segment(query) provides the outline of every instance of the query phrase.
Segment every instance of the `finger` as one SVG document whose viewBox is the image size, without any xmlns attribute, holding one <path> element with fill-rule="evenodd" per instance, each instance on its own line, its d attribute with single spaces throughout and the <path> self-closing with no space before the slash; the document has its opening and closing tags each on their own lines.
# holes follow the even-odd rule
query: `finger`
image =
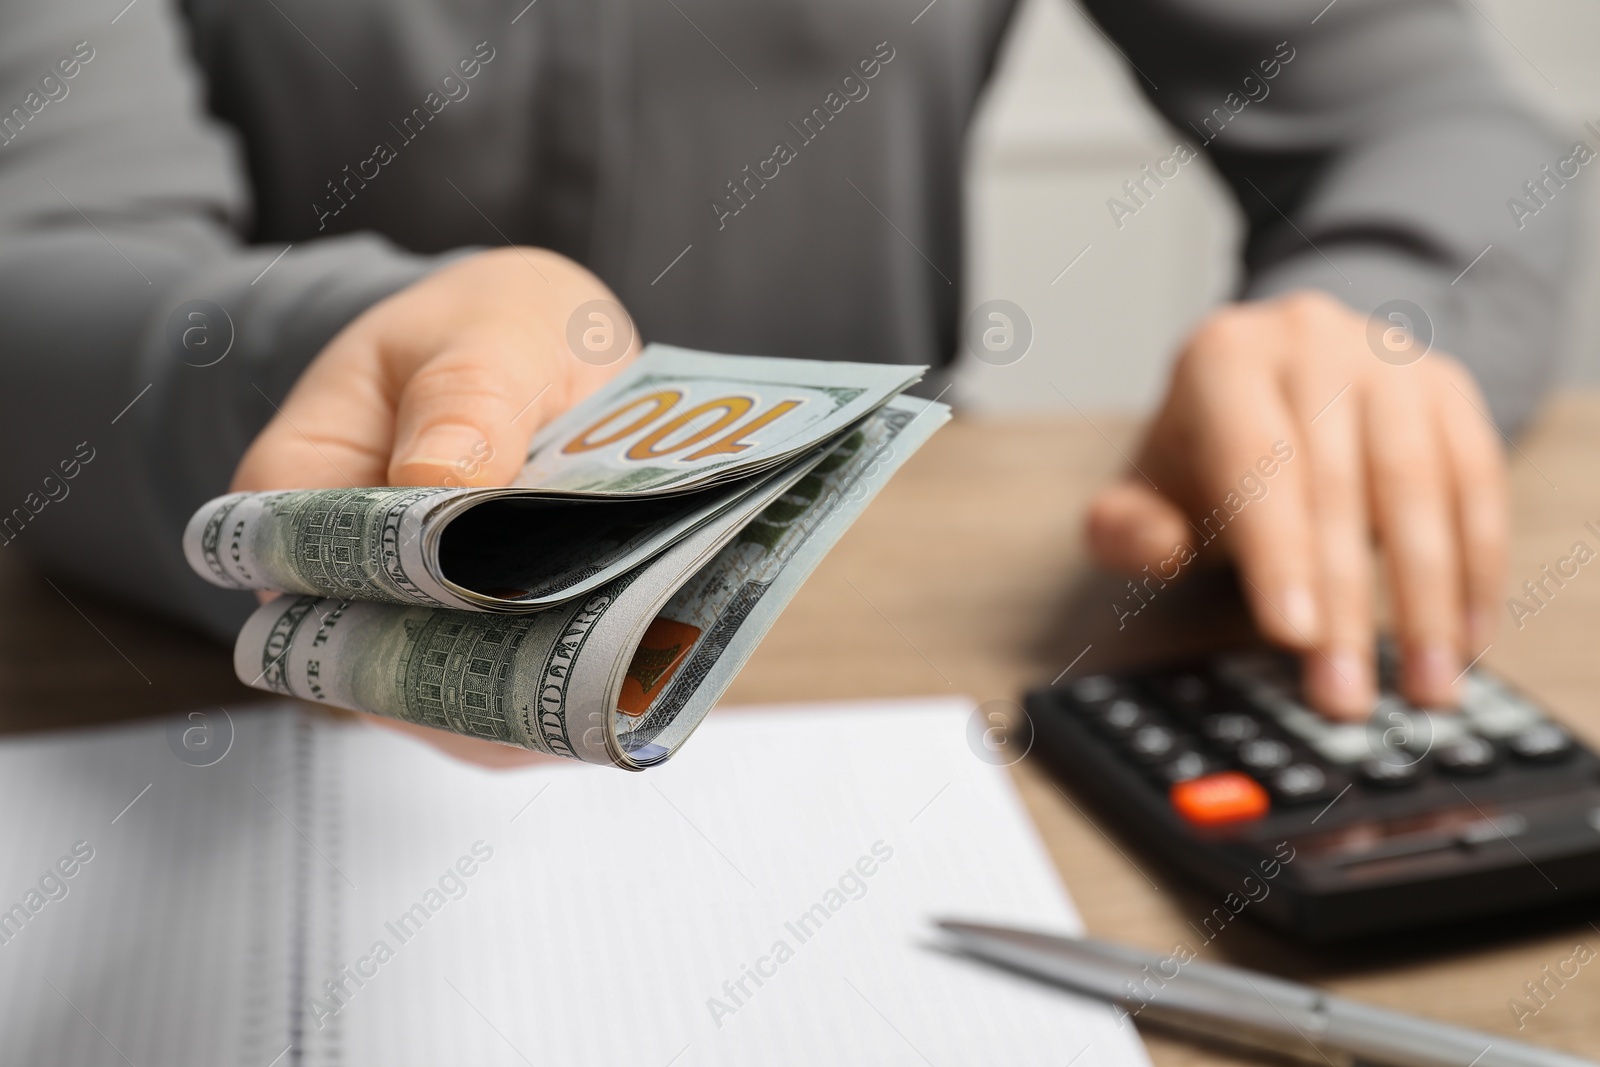
<svg viewBox="0 0 1600 1067">
<path fill-rule="evenodd" d="M 1366 445 L 1375 526 L 1394 603 L 1402 663 L 1402 687 L 1408 699 L 1421 706 L 1446 706 L 1454 703 L 1454 680 L 1460 668 L 1462 581 L 1448 470 L 1426 376 L 1432 369 L 1415 365 L 1384 368 L 1369 394 Z"/>
<path fill-rule="evenodd" d="M 234 491 L 384 485 L 393 426 L 392 399 L 384 394 L 375 345 L 361 333 L 338 336 L 318 359 L 309 366 L 287 398 L 279 405 L 263 394 L 261 402 L 272 406 L 274 416 L 248 449 L 234 476 Z"/>
<path fill-rule="evenodd" d="M 1359 720 L 1370 714 L 1375 701 L 1372 583 L 1373 567 L 1365 493 L 1359 393 L 1351 380 L 1340 381 L 1337 369 L 1345 362 L 1316 349 L 1341 342 L 1343 335 L 1333 331 L 1306 338 L 1313 358 L 1298 364 L 1306 369 L 1291 381 L 1291 394 L 1305 444 L 1304 464 L 1313 487 L 1312 508 L 1316 530 L 1316 567 L 1323 626 L 1317 647 L 1302 656 L 1305 696 L 1312 706 L 1333 718 Z"/>
<path fill-rule="evenodd" d="M 402 388 L 396 413 L 394 445 L 386 476 L 390 485 L 499 486 L 510 482 L 524 462 L 527 445 L 539 423 L 548 398 L 556 385 L 558 354 L 536 340 L 500 334 L 479 336 L 439 354 L 420 366 Z"/>
<path fill-rule="evenodd" d="M 1440 436 L 1453 474 L 1454 502 L 1463 569 L 1465 613 L 1466 654 L 1476 656 L 1491 642 L 1505 583 L 1509 556 L 1509 497 L 1505 459 L 1495 431 L 1484 415 L 1489 409 L 1471 375 L 1454 363 L 1441 363 L 1443 382 L 1437 409 Z"/>
<path fill-rule="evenodd" d="M 1100 492 L 1091 504 L 1087 518 L 1087 536 L 1091 554 L 1105 568 L 1133 575 L 1147 567 L 1158 567 L 1171 559 L 1178 548 L 1189 543 L 1192 535 L 1183 512 L 1178 506 L 1144 482 L 1131 479 L 1111 486 Z"/>
<path fill-rule="evenodd" d="M 1284 339 L 1272 315 L 1260 311 L 1229 316 L 1220 327 L 1206 330 L 1182 359 L 1174 388 L 1190 395 L 1196 411 L 1191 451 L 1197 493 L 1190 507 L 1201 554 L 1209 543 L 1226 533 L 1256 625 L 1267 639 L 1290 648 L 1307 649 L 1316 642 L 1321 623 L 1316 587 L 1315 538 L 1302 466 L 1295 463 L 1297 430 L 1280 377 L 1272 369 Z"/>
</svg>

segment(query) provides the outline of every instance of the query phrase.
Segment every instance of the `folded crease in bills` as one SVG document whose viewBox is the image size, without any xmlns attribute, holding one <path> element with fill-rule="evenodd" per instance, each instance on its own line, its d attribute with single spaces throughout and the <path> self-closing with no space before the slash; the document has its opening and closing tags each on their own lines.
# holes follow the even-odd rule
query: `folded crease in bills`
<svg viewBox="0 0 1600 1067">
<path fill-rule="evenodd" d="M 602 391 L 549 425 L 535 439 L 517 485 L 506 489 L 374 488 L 229 495 L 200 508 L 186 530 L 184 551 L 197 573 L 220 586 L 296 592 L 257 609 L 235 643 L 235 671 L 251 686 L 584 761 L 640 769 L 669 757 L 704 717 L 801 584 L 897 468 L 949 417 L 945 405 L 898 396 L 923 368 L 717 356 L 655 346 Z"/>
</svg>

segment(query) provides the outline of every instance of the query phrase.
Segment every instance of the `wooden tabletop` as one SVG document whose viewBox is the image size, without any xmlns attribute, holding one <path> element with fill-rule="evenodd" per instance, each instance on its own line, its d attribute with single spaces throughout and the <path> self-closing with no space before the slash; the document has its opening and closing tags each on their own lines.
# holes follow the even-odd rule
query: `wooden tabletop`
<svg viewBox="0 0 1600 1067">
<path fill-rule="evenodd" d="M 1081 532 L 1082 510 L 1094 489 L 1116 475 L 1137 434 L 1132 421 L 1068 419 L 985 421 L 961 418 L 941 432 L 900 473 L 803 589 L 728 694 L 729 702 L 754 703 L 951 693 L 1015 702 L 1028 687 L 1050 681 L 1088 649 L 1071 673 L 1147 661 L 1245 638 L 1249 628 L 1226 574 L 1200 574 L 1170 589 L 1120 631 L 1112 607 L 1122 585 L 1086 565 Z M 1382 947 L 1302 949 L 1246 921 L 1229 927 L 1203 950 L 1205 957 L 1317 982 L 1356 998 L 1600 1058 L 1600 961 L 1586 967 L 1520 1030 L 1507 1004 L 1584 942 L 1600 951 L 1599 905 L 1593 915 L 1488 923 L 1468 937 L 1401 940 Z M 232 707 L 255 698 L 233 679 L 227 650 L 174 627 L 161 625 L 79 588 L 47 582 L 0 552 L 0 732 L 119 720 L 218 703 Z M 1012 768 L 1017 784 L 1091 932 L 1166 953 L 1218 904 L 1177 884 L 1097 828 L 1031 758 Z M 1514 587 L 1570 552 L 1600 510 L 1600 393 L 1560 397 L 1512 453 L 1514 545 L 1511 571 Z M 1600 569 L 1585 568 L 1518 630 L 1508 614 L 1484 662 L 1543 701 L 1590 743 L 1600 748 Z M 1218 1053 L 1147 1032 L 1157 1067 L 1236 1062 Z"/>
</svg>

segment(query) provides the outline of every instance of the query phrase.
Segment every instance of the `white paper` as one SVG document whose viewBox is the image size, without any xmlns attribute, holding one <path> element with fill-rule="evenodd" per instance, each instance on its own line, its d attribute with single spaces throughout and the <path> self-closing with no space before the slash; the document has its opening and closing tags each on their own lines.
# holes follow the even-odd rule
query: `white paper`
<svg viewBox="0 0 1600 1067">
<path fill-rule="evenodd" d="M 237 716 L 235 749 L 213 767 L 187 767 L 171 753 L 165 725 L 0 745 L 0 796 L 33 815 L 0 828 L 0 908 L 78 839 L 93 841 L 96 857 L 0 951 L 0 1060 L 26 1048 L 16 1062 L 267 1064 L 292 1042 L 279 1064 L 485 1065 L 992 1064 L 1148 1067 L 1141 1044 L 1104 1006 L 932 950 L 931 917 L 955 916 L 1078 933 L 1081 925 L 1004 771 L 981 762 L 966 745 L 969 702 L 911 700 L 715 713 L 674 761 L 644 774 L 564 765 L 510 773 L 473 769 L 390 731 L 268 712 Z M 148 782 L 153 786 L 114 826 L 108 822 Z"/>
</svg>

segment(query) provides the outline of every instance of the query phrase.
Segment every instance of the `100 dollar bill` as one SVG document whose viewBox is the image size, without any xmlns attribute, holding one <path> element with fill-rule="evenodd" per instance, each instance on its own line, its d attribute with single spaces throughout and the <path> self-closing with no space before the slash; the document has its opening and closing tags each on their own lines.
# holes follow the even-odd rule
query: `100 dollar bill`
<svg viewBox="0 0 1600 1067">
<path fill-rule="evenodd" d="M 581 598 L 710 523 L 726 534 L 747 520 L 773 478 L 793 479 L 801 466 L 920 376 L 923 368 L 721 356 L 654 345 L 614 381 L 540 432 L 512 488 L 383 487 L 230 494 L 197 510 L 185 532 L 184 549 L 191 566 L 208 581 L 229 588 L 269 589 L 339 598 L 490 611 L 527 612 Z"/>
<path fill-rule="evenodd" d="M 257 610 L 238 637 L 235 670 L 246 684 L 312 701 L 332 704 L 569 758 L 639 770 L 668 757 L 701 721 L 801 584 L 899 466 L 949 417 L 944 405 L 897 396 L 865 420 L 727 541 L 706 527 L 690 534 L 646 564 L 569 603 L 532 615 L 510 616 L 305 596 L 279 599 Z"/>
</svg>

